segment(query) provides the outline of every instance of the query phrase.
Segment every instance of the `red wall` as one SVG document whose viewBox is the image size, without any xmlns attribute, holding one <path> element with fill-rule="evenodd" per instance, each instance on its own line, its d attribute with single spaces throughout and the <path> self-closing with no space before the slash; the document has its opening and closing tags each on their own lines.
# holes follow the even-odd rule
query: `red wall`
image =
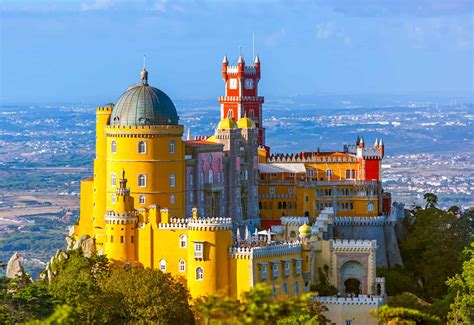
<svg viewBox="0 0 474 325">
<path fill-rule="evenodd" d="M 369 160 L 365 160 L 365 180 L 379 180 L 379 160 L 376 160 L 373 159 Z"/>
</svg>

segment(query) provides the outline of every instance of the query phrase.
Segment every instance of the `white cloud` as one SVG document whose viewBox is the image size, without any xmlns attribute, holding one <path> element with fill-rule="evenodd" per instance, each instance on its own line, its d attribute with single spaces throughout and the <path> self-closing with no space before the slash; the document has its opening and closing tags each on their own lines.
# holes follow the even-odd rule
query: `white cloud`
<svg viewBox="0 0 474 325">
<path fill-rule="evenodd" d="M 274 47 L 278 45 L 285 37 L 286 36 L 286 32 L 285 28 L 281 28 L 281 29 L 270 34 L 265 38 L 264 42 L 266 46 L 270 47 Z"/>
<path fill-rule="evenodd" d="M 331 23 L 323 23 L 325 24 L 320 24 L 316 26 L 316 38 L 319 39 L 327 39 L 331 37 L 334 33 L 334 25 Z"/>
<path fill-rule="evenodd" d="M 113 5 L 113 4 L 112 0 L 94 0 L 96 1 L 89 2 L 85 2 L 81 3 L 81 10 L 86 11 L 103 10 L 111 8 Z"/>
</svg>

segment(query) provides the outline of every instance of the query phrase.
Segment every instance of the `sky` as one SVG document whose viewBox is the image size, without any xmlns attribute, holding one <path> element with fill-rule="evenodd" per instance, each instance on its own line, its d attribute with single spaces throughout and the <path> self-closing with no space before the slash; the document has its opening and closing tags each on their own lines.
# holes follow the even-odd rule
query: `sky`
<svg viewBox="0 0 474 325">
<path fill-rule="evenodd" d="M 404 94 L 433 93 L 473 95 L 474 0 L 334 0 L 296 1 L 139 0 L 133 1 L 94 0 L 74 1 L 8 1 L 0 0 L 0 104 L 84 103 L 97 105 L 115 101 L 128 86 L 138 81 L 145 54 L 150 84 L 163 90 L 174 99 L 208 99 L 223 95 L 224 87 L 221 75 L 221 62 L 225 53 L 232 64 L 237 61 L 240 46 L 247 64 L 252 62 L 254 34 L 255 51 L 260 57 L 263 72 L 258 91 L 267 98 L 287 96 L 328 94 Z"/>
</svg>

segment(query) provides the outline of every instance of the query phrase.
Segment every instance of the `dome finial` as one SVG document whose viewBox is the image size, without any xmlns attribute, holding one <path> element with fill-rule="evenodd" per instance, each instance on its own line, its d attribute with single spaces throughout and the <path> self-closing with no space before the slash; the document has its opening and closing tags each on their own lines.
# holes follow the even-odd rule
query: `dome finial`
<svg viewBox="0 0 474 325">
<path fill-rule="evenodd" d="M 146 69 L 146 55 L 144 55 L 143 60 L 143 71 L 142 69 L 140 76 L 141 74 L 142 84 L 144 85 L 148 85 L 148 71 Z"/>
</svg>

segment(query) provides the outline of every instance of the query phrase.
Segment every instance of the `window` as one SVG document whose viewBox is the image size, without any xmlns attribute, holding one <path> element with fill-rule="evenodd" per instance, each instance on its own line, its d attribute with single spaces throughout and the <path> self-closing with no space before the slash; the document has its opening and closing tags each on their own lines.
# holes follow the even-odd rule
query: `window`
<svg viewBox="0 0 474 325">
<path fill-rule="evenodd" d="M 252 119 L 254 119 L 255 113 L 253 109 L 250 109 L 249 112 L 249 117 Z"/>
<path fill-rule="evenodd" d="M 138 144 L 138 153 L 143 154 L 147 153 L 146 152 L 146 142 L 144 141 L 139 141 Z"/>
<path fill-rule="evenodd" d="M 267 265 L 265 264 L 263 264 L 261 270 L 261 279 L 264 280 L 267 278 Z"/>
<path fill-rule="evenodd" d="M 289 187 L 288 189 L 288 193 L 291 195 L 295 194 L 294 193 L 294 191 L 293 187 Z"/>
<path fill-rule="evenodd" d="M 192 203 L 193 203 L 193 192 L 190 192 L 189 195 L 189 202 Z"/>
<path fill-rule="evenodd" d="M 110 238 L 110 242 L 113 243 L 114 239 L 113 235 L 111 235 Z"/>
<path fill-rule="evenodd" d="M 143 205 L 144 204 L 146 203 L 146 199 L 145 195 L 140 195 L 139 198 L 139 204 Z"/>
<path fill-rule="evenodd" d="M 111 196 L 111 201 L 112 203 L 116 203 L 116 196 L 117 195 L 113 194 Z"/>
<path fill-rule="evenodd" d="M 276 296 L 276 289 L 273 285 L 272 290 L 272 297 L 275 298 Z"/>
<path fill-rule="evenodd" d="M 196 280 L 203 280 L 203 278 L 204 272 L 202 267 L 197 267 L 196 270 Z"/>
<path fill-rule="evenodd" d="M 297 260 L 299 261 L 296 261 L 296 275 L 300 275 L 301 273 L 301 261 Z"/>
<path fill-rule="evenodd" d="M 367 205 L 367 210 L 370 212 L 374 211 L 374 204 L 373 202 L 369 202 Z"/>
<path fill-rule="evenodd" d="M 228 112 L 227 117 L 229 118 L 233 118 L 234 114 L 232 109 L 229 109 Z M 235 79 L 230 79 L 233 80 Z"/>
<path fill-rule="evenodd" d="M 111 142 L 111 153 L 114 154 L 116 153 L 116 142 L 117 141 L 113 140 Z"/>
<path fill-rule="evenodd" d="M 356 177 L 356 171 L 354 170 L 346 170 L 346 179 L 355 179 Z"/>
<path fill-rule="evenodd" d="M 209 183 L 213 183 L 213 177 L 214 179 L 213 174 L 213 170 L 211 169 L 209 170 L 208 181 Z"/>
<path fill-rule="evenodd" d="M 120 243 L 124 243 L 124 236 L 120 236 Z"/>
<path fill-rule="evenodd" d="M 189 184 L 192 185 L 193 185 L 193 174 L 190 174 L 189 177 Z"/>
<path fill-rule="evenodd" d="M 285 275 L 286 277 L 290 276 L 290 262 L 285 262 L 284 266 L 285 270 Z"/>
<path fill-rule="evenodd" d="M 288 287 L 287 283 L 283 283 L 283 292 L 286 296 L 288 293 Z"/>
<path fill-rule="evenodd" d="M 113 173 L 111 175 L 111 186 L 116 186 L 116 175 L 117 174 Z"/>
<path fill-rule="evenodd" d="M 175 141 L 170 141 L 169 144 L 169 152 L 170 154 L 174 154 L 175 152 Z"/>
<path fill-rule="evenodd" d="M 200 182 L 201 184 L 204 183 L 204 173 L 202 170 L 200 173 Z"/>
<path fill-rule="evenodd" d="M 194 245 L 194 257 L 197 259 L 202 259 L 203 257 L 203 242 L 195 242 Z"/>
<path fill-rule="evenodd" d="M 141 187 L 146 187 L 146 175 L 142 174 L 141 173 L 138 177 L 138 186 Z"/>
<path fill-rule="evenodd" d="M 176 195 L 172 194 L 170 196 L 170 204 L 175 204 L 175 196 Z"/>
<path fill-rule="evenodd" d="M 345 323 L 345 325 L 353 325 L 353 321 L 351 320 L 346 320 Z"/>
<path fill-rule="evenodd" d="M 269 191 L 270 195 L 275 195 L 275 188 L 274 187 L 270 187 Z"/>
<path fill-rule="evenodd" d="M 167 264 L 166 260 L 162 259 L 161 261 L 160 259 L 160 269 L 162 272 L 166 272 L 166 264 Z"/>
<path fill-rule="evenodd" d="M 186 270 L 186 262 L 184 260 L 180 260 L 179 263 L 179 272 L 185 272 Z"/>
<path fill-rule="evenodd" d="M 327 178 L 331 178 L 333 175 L 333 171 L 331 169 L 327 169 L 326 172 L 326 176 Z"/>
<path fill-rule="evenodd" d="M 173 173 L 169 175 L 169 183 L 170 187 L 175 187 L 176 185 L 176 177 L 174 173 Z"/>
<path fill-rule="evenodd" d="M 275 263 L 272 265 L 272 269 L 273 277 L 274 279 L 278 278 L 278 265 L 279 264 Z"/>
<path fill-rule="evenodd" d="M 312 169 L 308 169 L 307 172 L 307 177 L 312 178 L 314 177 L 314 170 Z"/>
<path fill-rule="evenodd" d="M 134 236 L 131 236 L 131 243 L 134 243 Z"/>
<path fill-rule="evenodd" d="M 183 235 L 180 235 L 179 240 L 180 238 L 180 248 L 186 248 L 187 246 L 187 236 L 185 234 L 181 234 Z"/>
<path fill-rule="evenodd" d="M 219 169 L 217 172 L 217 182 L 220 183 L 221 181 L 221 173 Z"/>
<path fill-rule="evenodd" d="M 305 201 L 308 202 L 309 202 L 309 197 L 307 194 L 305 197 Z"/>
<path fill-rule="evenodd" d="M 298 295 L 299 293 L 299 283 L 296 281 L 295 280 L 294 287 L 294 291 L 295 295 Z"/>
</svg>

